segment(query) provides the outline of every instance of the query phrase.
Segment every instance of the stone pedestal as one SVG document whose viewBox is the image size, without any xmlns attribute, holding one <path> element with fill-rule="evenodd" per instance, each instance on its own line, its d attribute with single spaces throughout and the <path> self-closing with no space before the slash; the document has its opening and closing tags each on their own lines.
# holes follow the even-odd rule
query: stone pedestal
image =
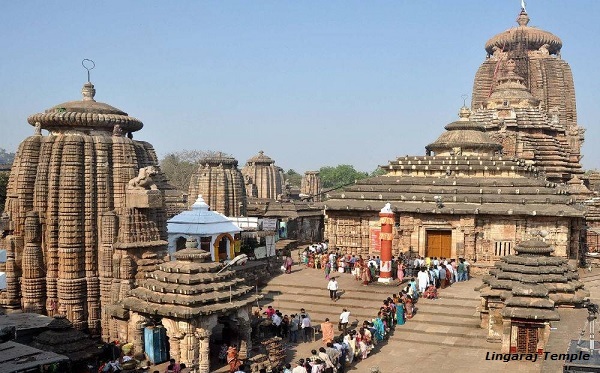
<svg viewBox="0 0 600 373">
<path fill-rule="evenodd" d="M 163 199 L 162 194 L 160 190 L 129 189 L 128 189 L 126 193 L 126 204 L 128 208 L 163 208 Z"/>
</svg>

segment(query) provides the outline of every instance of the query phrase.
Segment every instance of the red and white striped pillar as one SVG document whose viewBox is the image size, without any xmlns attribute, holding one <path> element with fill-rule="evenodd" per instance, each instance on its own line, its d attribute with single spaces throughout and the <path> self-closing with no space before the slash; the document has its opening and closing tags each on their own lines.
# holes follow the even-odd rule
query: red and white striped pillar
<svg viewBox="0 0 600 373">
<path fill-rule="evenodd" d="M 380 237 L 381 243 L 380 260 L 380 274 L 378 282 L 389 283 L 392 279 L 392 255 L 393 227 L 395 223 L 394 214 L 391 208 L 391 204 L 387 203 L 379 213 L 381 228 Z"/>
</svg>

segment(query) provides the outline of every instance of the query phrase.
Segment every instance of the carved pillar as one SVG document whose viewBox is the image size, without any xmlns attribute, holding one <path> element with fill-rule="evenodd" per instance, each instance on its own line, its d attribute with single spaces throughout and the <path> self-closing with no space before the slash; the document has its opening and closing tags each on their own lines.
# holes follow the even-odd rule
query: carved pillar
<svg viewBox="0 0 600 373">
<path fill-rule="evenodd" d="M 391 267 L 392 253 L 393 229 L 395 221 L 393 213 L 390 208 L 389 202 L 379 213 L 381 228 L 380 236 L 381 242 L 381 258 L 379 282 L 389 283 L 392 278 Z"/>
<path fill-rule="evenodd" d="M 199 354 L 198 352 L 199 361 L 198 359 L 199 366 L 198 373 L 210 373 L 210 349 L 209 347 L 210 337 L 212 333 L 210 330 L 200 328 L 197 330 L 198 340 L 198 346 Z"/>
<path fill-rule="evenodd" d="M 252 344 L 251 334 L 252 330 L 250 321 L 238 317 L 240 341 L 239 356 L 240 360 L 246 360 L 251 356 Z"/>
<path fill-rule="evenodd" d="M 179 361 L 180 359 L 180 341 L 183 336 L 179 329 L 179 325 L 176 321 L 171 319 L 163 318 L 162 321 L 163 326 L 166 328 L 166 332 L 169 339 L 169 351 L 170 357 Z"/>
<path fill-rule="evenodd" d="M 130 336 L 129 341 L 133 343 L 134 347 L 134 352 L 144 352 L 144 328 L 148 319 L 145 317 L 135 312 L 130 312 L 130 317 L 128 325 L 128 336 Z"/>
<path fill-rule="evenodd" d="M 179 322 L 179 329 L 183 335 L 180 340 L 180 361 L 191 367 L 198 363 L 198 338 L 196 335 L 196 327 L 189 322 L 185 321 L 186 322 Z"/>
</svg>

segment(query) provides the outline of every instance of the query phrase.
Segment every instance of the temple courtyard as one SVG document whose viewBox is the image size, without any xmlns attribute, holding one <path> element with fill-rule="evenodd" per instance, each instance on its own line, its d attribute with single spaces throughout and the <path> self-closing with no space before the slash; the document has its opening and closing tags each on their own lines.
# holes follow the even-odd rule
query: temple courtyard
<svg viewBox="0 0 600 373">
<path fill-rule="evenodd" d="M 481 277 L 473 277 L 469 281 L 457 283 L 440 291 L 438 300 L 418 299 L 416 315 L 401 326 L 397 326 L 388 339 L 375 348 L 366 360 L 355 362 L 350 370 L 361 372 L 379 371 L 383 373 L 409 371 L 408 366 L 426 371 L 441 369 L 455 371 L 466 368 L 473 372 L 562 372 L 563 361 L 539 359 L 535 362 L 508 362 L 485 360 L 494 353 L 500 354 L 500 344 L 486 342 L 487 330 L 479 328 L 479 317 L 477 309 L 480 303 L 479 292 L 474 289 L 482 284 Z M 340 299 L 335 303 L 330 300 L 326 289 L 327 283 L 322 270 L 308 268 L 295 264 L 291 274 L 281 274 L 272 278 L 262 292 L 261 307 L 271 305 L 285 314 L 298 313 L 302 307 L 309 313 L 313 326 L 317 326 L 327 318 L 336 324 L 342 309 L 347 308 L 351 313 L 350 324 L 374 318 L 382 301 L 401 289 L 396 285 L 385 285 L 373 283 L 364 287 L 349 274 L 337 274 L 340 287 Z M 570 340 L 578 339 L 588 314 L 586 309 L 560 308 L 561 321 L 553 322 L 549 341 L 546 350 L 553 354 L 565 353 Z M 314 342 L 295 344 L 285 343 L 289 362 L 294 362 L 311 355 L 310 350 L 324 346 L 318 334 Z M 581 279 L 591 294 L 590 299 L 595 303 L 600 302 L 600 268 L 590 271 L 580 270 Z M 583 339 L 589 338 L 587 329 Z M 225 368 L 217 372 L 226 372 Z"/>
</svg>

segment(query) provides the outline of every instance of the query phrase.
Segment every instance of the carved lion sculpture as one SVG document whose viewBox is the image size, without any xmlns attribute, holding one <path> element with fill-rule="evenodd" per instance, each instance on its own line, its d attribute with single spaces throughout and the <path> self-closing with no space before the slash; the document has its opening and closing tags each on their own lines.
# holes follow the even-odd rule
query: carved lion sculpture
<svg viewBox="0 0 600 373">
<path fill-rule="evenodd" d="M 139 175 L 129 181 L 128 186 L 129 189 L 156 190 L 158 189 L 152 177 L 158 173 L 158 169 L 154 166 L 147 166 L 139 169 Z"/>
</svg>

